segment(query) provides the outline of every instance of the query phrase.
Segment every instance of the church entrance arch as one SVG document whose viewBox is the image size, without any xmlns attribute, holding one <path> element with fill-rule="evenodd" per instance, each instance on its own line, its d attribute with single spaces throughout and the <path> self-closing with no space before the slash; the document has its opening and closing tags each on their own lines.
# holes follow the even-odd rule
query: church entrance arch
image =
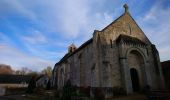
<svg viewBox="0 0 170 100">
<path fill-rule="evenodd" d="M 141 90 L 145 85 L 145 71 L 144 71 L 145 69 L 144 58 L 140 52 L 136 50 L 131 50 L 128 54 L 127 56 L 128 62 L 129 71 L 130 75 L 132 88 L 133 92 L 136 92 Z"/>
</svg>

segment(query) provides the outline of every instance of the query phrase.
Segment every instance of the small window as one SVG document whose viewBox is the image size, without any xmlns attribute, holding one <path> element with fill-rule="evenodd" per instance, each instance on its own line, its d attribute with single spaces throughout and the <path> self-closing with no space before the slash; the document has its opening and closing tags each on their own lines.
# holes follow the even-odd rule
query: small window
<svg viewBox="0 0 170 100">
<path fill-rule="evenodd" d="M 112 41 L 112 40 L 110 38 L 110 44 L 112 49 L 112 44 L 113 46 Z"/>
<path fill-rule="evenodd" d="M 93 64 L 93 66 L 91 68 L 92 72 L 95 68 L 95 64 Z"/>
</svg>

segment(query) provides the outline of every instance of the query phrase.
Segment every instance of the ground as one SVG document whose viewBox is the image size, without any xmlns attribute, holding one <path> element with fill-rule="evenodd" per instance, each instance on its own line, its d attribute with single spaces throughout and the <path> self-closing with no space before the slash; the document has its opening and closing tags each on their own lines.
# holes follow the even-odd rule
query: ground
<svg viewBox="0 0 170 100">
<path fill-rule="evenodd" d="M 39 95 L 28 95 L 22 94 L 20 95 L 11 95 L 0 97 L 0 100 L 59 100 L 57 98 L 48 96 L 47 98 L 47 96 Z"/>
<path fill-rule="evenodd" d="M 110 99 L 113 100 L 148 100 L 146 95 L 136 94 L 134 95 L 125 96 L 114 98 L 116 99 Z"/>
<path fill-rule="evenodd" d="M 42 95 L 27 95 L 23 94 L 21 95 L 12 95 L 1 97 L 0 96 L 0 100 L 60 100 L 60 99 L 52 97 L 46 97 Z M 113 99 L 107 99 L 110 100 L 147 100 L 147 97 L 145 95 L 137 94 L 132 94 L 134 95 L 124 96 L 117 97 Z"/>
</svg>

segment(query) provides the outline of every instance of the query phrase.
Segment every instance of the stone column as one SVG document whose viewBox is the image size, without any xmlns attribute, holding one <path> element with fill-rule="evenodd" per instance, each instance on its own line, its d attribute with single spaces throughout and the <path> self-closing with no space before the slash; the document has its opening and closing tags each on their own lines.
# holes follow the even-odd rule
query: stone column
<svg viewBox="0 0 170 100">
<path fill-rule="evenodd" d="M 120 58 L 121 67 L 123 79 L 124 86 L 127 93 L 128 94 L 132 93 L 133 92 L 132 89 L 132 85 L 130 73 L 130 70 L 128 66 L 127 58 Z"/>
</svg>

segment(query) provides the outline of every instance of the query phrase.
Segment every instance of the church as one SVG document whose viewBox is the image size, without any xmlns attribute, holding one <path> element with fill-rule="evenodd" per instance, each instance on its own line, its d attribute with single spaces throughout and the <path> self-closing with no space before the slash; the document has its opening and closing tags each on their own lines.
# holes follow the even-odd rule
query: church
<svg viewBox="0 0 170 100">
<path fill-rule="evenodd" d="M 152 44 L 145 34 L 137 24 L 128 11 L 128 7 L 125 3 L 124 8 L 124 13 L 119 17 L 103 29 L 99 31 L 100 30 L 94 30 L 93 37 L 84 43 L 78 48 L 72 43 L 68 48 L 68 52 L 60 61 L 55 64 L 53 71 L 53 86 L 56 86 L 58 90 L 62 90 L 65 83 L 70 80 L 71 84 L 78 87 L 93 87 L 91 88 L 99 87 L 105 89 L 111 89 L 115 87 L 120 87 L 124 89 L 128 95 L 135 92 L 142 91 L 144 87 L 149 86 L 153 90 L 159 90 L 164 88 L 164 81 L 160 61 L 159 54 L 154 44 Z"/>
</svg>

